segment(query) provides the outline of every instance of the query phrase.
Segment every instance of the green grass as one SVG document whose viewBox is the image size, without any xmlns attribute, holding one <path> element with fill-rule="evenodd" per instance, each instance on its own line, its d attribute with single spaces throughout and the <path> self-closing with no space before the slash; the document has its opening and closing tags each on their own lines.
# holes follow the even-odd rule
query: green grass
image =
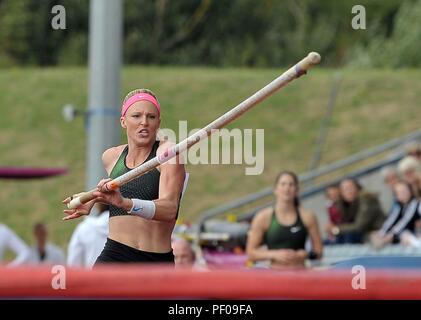
<svg viewBox="0 0 421 320">
<path fill-rule="evenodd" d="M 12 181 L 0 180 L 0 221 L 10 226 L 28 242 L 32 242 L 31 231 L 34 222 L 43 221 L 48 223 L 52 240 L 65 247 L 78 221 L 61 222 L 62 210 L 61 199 L 70 194 L 84 190 L 85 180 L 85 132 L 83 119 L 79 118 L 70 124 L 63 121 L 60 110 L 64 104 L 71 103 L 84 108 L 87 103 L 87 70 L 83 68 L 26 69 L 4 69 L 0 74 L 0 86 L 2 90 L 0 97 L 0 166 L 66 166 L 71 170 L 69 175 L 44 180 L 26 181 Z M 335 71 L 316 68 L 233 123 L 230 128 L 265 129 L 265 170 L 261 176 L 244 176 L 245 165 L 211 165 L 187 166 L 192 176 L 180 211 L 181 219 L 192 221 L 204 210 L 271 185 L 278 171 L 287 168 L 300 172 L 306 171 L 310 161 L 321 120 L 324 115 Z M 421 98 L 421 70 L 351 70 L 345 72 L 322 159 L 322 163 L 328 163 L 363 149 L 402 135 L 419 128 L 419 102 Z M 163 118 L 162 127 L 178 131 L 178 120 L 188 120 L 188 129 L 200 128 L 243 100 L 273 79 L 284 70 L 268 69 L 234 69 L 145 67 L 131 66 L 124 69 L 122 74 L 123 86 L 122 94 L 137 87 L 149 87 L 157 93 L 163 108 Z"/>
</svg>

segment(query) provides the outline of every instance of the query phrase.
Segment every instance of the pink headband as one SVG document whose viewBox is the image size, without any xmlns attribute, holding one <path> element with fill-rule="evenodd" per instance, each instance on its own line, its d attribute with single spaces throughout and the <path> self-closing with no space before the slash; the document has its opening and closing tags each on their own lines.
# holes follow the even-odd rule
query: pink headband
<svg viewBox="0 0 421 320">
<path fill-rule="evenodd" d="M 152 103 L 156 108 L 158 112 L 158 116 L 160 116 L 160 106 L 157 100 L 151 95 L 147 93 L 141 93 L 135 95 L 131 97 L 123 104 L 121 112 L 121 116 L 124 116 L 129 108 L 135 103 L 139 101 L 148 101 Z"/>
</svg>

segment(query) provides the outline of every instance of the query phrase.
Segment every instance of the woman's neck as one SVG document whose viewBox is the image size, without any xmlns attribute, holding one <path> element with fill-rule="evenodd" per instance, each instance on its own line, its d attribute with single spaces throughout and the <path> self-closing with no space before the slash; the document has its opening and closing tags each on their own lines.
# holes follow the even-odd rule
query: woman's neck
<svg viewBox="0 0 421 320">
<path fill-rule="evenodd" d="M 407 206 L 408 205 L 413 201 L 414 197 L 411 197 L 408 201 L 404 202 L 400 202 L 398 201 L 401 205 L 402 206 Z"/>
<path fill-rule="evenodd" d="M 129 140 L 128 145 L 128 153 L 126 159 L 126 165 L 130 167 L 134 167 L 137 166 L 146 160 L 151 151 L 152 146 L 138 146 L 133 143 L 132 144 Z"/>
<path fill-rule="evenodd" d="M 291 202 L 277 201 L 275 205 L 275 210 L 277 214 L 282 215 L 288 215 L 292 213 L 294 213 L 295 215 L 296 209 L 294 203 Z"/>
</svg>

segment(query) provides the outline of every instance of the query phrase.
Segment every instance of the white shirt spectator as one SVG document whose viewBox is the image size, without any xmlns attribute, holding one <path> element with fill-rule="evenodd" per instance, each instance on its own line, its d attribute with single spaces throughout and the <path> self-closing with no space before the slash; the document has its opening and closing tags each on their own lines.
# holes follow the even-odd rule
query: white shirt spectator
<svg viewBox="0 0 421 320">
<path fill-rule="evenodd" d="M 46 243 L 45 248 L 45 253 L 44 257 L 41 257 L 40 253 L 37 247 L 32 247 L 30 253 L 30 257 L 28 263 L 34 265 L 65 265 L 66 259 L 63 250 L 57 246 L 50 243 Z"/>
<path fill-rule="evenodd" d="M 87 216 L 76 228 L 71 238 L 68 249 L 67 266 L 74 266 L 91 268 L 102 251 L 106 242 L 108 234 L 108 229 L 109 211 L 105 211 L 97 216 Z"/>
<path fill-rule="evenodd" d="M 17 266 L 26 263 L 29 257 L 30 253 L 29 247 L 23 242 L 23 240 L 4 224 L 0 224 L 0 262 L 2 261 L 5 253 L 6 249 L 10 249 L 14 252 L 16 256 L 14 260 L 7 265 L 11 266 Z"/>
</svg>

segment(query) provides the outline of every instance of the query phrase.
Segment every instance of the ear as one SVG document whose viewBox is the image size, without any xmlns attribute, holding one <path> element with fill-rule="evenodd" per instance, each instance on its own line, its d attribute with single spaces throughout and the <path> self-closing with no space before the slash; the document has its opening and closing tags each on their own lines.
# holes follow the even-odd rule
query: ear
<svg viewBox="0 0 421 320">
<path fill-rule="evenodd" d="M 125 122 L 125 117 L 120 117 L 120 123 L 122 127 L 122 128 L 127 129 L 127 126 Z"/>
</svg>

